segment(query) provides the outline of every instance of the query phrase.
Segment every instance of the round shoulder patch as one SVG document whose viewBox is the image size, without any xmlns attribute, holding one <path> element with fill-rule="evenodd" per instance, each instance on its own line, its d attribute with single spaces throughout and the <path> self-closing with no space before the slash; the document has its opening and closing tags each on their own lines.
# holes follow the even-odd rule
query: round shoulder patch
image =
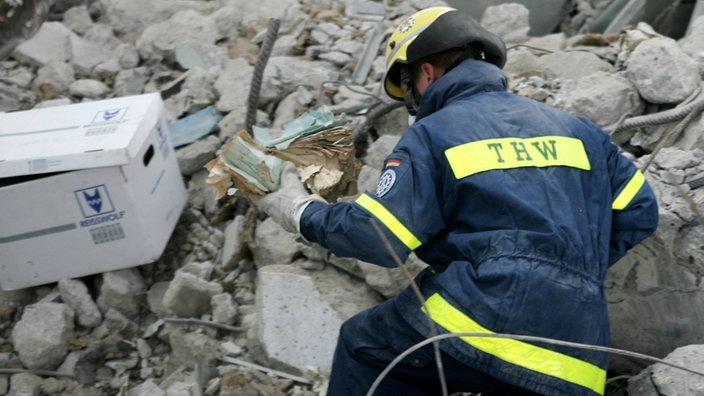
<svg viewBox="0 0 704 396">
<path fill-rule="evenodd" d="M 380 177 L 376 190 L 375 194 L 377 197 L 381 197 L 388 193 L 394 184 L 396 180 L 396 172 L 392 169 L 386 169 Z"/>
</svg>

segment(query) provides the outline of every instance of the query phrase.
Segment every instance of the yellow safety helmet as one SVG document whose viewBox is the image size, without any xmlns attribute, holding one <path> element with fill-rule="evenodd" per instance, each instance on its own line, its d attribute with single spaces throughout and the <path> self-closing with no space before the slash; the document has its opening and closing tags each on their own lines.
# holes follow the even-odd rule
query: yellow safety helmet
<svg viewBox="0 0 704 396">
<path fill-rule="evenodd" d="M 471 45 L 476 45 L 481 49 L 485 60 L 502 68 L 506 61 L 506 48 L 504 43 L 500 38 L 486 30 L 475 20 L 468 15 L 463 14 L 451 7 L 432 7 L 417 12 L 406 18 L 393 32 L 386 46 L 386 73 L 384 79 L 384 87 L 387 94 L 392 98 L 398 100 L 404 100 L 404 94 L 400 87 L 401 65 L 407 65 L 426 56 L 454 48 L 460 48 L 464 49 Z"/>
</svg>

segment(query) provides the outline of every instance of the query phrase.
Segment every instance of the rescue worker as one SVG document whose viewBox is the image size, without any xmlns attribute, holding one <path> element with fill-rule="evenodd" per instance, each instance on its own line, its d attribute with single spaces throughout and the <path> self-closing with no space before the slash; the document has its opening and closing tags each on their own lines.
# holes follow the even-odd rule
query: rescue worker
<svg viewBox="0 0 704 396">
<path fill-rule="evenodd" d="M 386 50 L 385 90 L 393 99 L 404 100 L 416 118 L 386 160 L 375 193 L 365 192 L 354 202 L 328 203 L 304 190 L 292 165 L 284 170 L 280 189 L 261 198 L 258 205 L 285 228 L 330 249 L 335 254 L 394 268 L 394 253 L 402 262 L 413 252 L 430 266 L 415 279 L 426 301 L 424 308 L 411 289 L 346 321 L 341 328 L 330 380 L 328 395 L 365 395 L 385 367 L 406 349 L 431 336 L 428 314 L 439 333 L 460 332 L 518 334 L 607 347 L 611 343 L 603 279 L 609 267 L 657 229 L 658 219 L 657 200 L 641 172 L 619 150 L 606 133 L 592 123 L 542 103 L 508 92 L 506 78 L 502 71 L 506 56 L 504 43 L 467 16 L 449 7 L 432 7 L 409 16 L 392 32 Z M 609 355 L 595 350 L 503 338 L 457 337 L 439 340 L 443 371 L 449 392 L 479 392 L 483 395 L 603 395 Z M 376 395 L 438 395 L 441 387 L 431 344 L 409 355 L 380 382 Z M 391 247 L 392 255 L 372 224 L 377 224 Z"/>
</svg>

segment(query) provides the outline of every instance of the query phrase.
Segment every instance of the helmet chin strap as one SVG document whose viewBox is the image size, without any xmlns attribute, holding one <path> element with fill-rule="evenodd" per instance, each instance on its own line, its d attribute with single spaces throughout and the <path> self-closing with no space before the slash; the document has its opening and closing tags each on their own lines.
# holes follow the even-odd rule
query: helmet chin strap
<svg viewBox="0 0 704 396">
<path fill-rule="evenodd" d="M 400 69 L 400 77 L 402 82 L 405 83 L 408 88 L 404 94 L 404 103 L 407 110 L 409 114 L 413 116 L 417 115 L 418 111 L 417 103 L 419 103 L 421 97 L 418 93 L 416 87 L 409 69 L 407 66 L 403 65 Z"/>
</svg>

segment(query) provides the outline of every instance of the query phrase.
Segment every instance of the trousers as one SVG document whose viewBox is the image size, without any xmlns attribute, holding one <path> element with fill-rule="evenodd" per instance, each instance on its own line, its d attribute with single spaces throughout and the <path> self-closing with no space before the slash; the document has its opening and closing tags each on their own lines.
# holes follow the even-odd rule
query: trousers
<svg viewBox="0 0 704 396">
<path fill-rule="evenodd" d="M 333 361 L 327 396 L 366 396 L 370 389 L 385 368 L 405 351 L 426 338 L 413 329 L 399 313 L 392 299 L 357 314 L 344 322 L 341 327 Z M 434 349 L 431 343 L 403 358 L 379 383 L 373 396 L 430 396 L 442 395 L 442 384 Z M 526 396 L 538 394 L 508 384 L 458 361 L 440 350 L 441 368 L 449 395 L 459 392 L 467 392 L 480 393 L 484 396 L 499 395 Z"/>
</svg>

